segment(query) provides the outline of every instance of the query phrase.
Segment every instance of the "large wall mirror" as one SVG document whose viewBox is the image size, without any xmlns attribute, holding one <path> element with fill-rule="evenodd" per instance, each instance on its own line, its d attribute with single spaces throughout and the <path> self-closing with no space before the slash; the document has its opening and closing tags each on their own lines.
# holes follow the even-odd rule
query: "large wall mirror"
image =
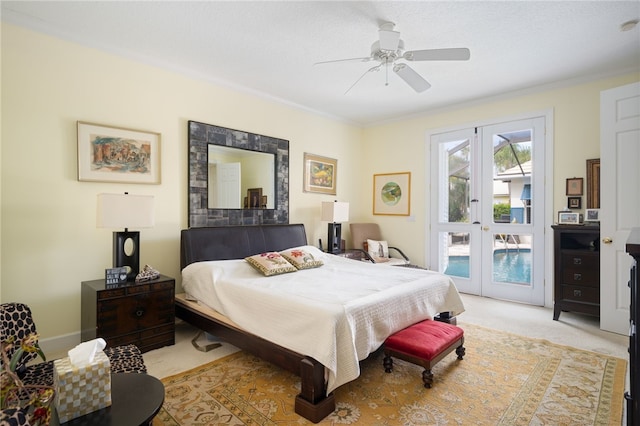
<svg viewBox="0 0 640 426">
<path fill-rule="evenodd" d="M 285 140 L 212 125 L 189 120 L 189 227 L 269 224 L 288 223 L 288 211 L 289 189 L 288 181 L 289 167 L 288 160 L 289 142 Z"/>
</svg>

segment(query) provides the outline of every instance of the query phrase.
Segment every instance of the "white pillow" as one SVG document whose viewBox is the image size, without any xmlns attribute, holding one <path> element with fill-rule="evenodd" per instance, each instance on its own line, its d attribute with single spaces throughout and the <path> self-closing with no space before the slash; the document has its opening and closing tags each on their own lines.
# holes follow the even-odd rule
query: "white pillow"
<svg viewBox="0 0 640 426">
<path fill-rule="evenodd" d="M 388 261 L 389 257 L 389 252 L 388 245 L 387 241 L 379 241 L 375 240 L 367 239 L 367 250 L 370 256 L 377 262 L 381 262 Z"/>
</svg>

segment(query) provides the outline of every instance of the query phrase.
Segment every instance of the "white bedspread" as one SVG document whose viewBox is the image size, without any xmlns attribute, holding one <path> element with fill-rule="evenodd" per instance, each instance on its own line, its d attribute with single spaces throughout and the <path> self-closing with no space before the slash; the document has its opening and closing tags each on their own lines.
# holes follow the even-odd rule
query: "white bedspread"
<svg viewBox="0 0 640 426">
<path fill-rule="evenodd" d="M 199 262 L 188 265 L 182 272 L 182 286 L 187 293 L 202 303 L 226 316 L 247 331 L 291 350 L 314 358 L 327 368 L 328 392 L 360 376 L 359 362 L 379 347 L 389 335 L 421 320 L 430 319 L 439 312 L 450 311 L 457 315 L 464 311 L 463 303 L 452 280 L 446 275 L 425 270 L 374 264 L 352 260 L 324 253 L 312 246 L 303 246 L 325 264 L 321 267 L 274 276 L 266 277 L 242 260 Z"/>
</svg>

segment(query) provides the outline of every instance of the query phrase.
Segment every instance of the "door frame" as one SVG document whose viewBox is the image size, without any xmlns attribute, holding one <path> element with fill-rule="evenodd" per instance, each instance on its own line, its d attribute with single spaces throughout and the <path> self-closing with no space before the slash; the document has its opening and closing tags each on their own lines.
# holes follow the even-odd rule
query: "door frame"
<svg viewBox="0 0 640 426">
<path fill-rule="evenodd" d="M 554 206 L 553 202 L 554 192 L 554 174 L 553 163 L 554 141 L 554 109 L 550 109 L 535 111 L 508 116 L 491 118 L 447 127 L 427 130 L 425 137 L 425 167 L 430 167 L 431 161 L 431 137 L 436 134 L 458 131 L 464 129 L 491 126 L 500 123 L 530 119 L 541 117 L 545 119 L 545 131 L 544 140 L 545 146 L 544 159 L 545 165 L 544 188 L 544 222 L 543 226 L 544 232 L 544 307 L 553 307 L 553 234 L 550 227 L 554 222 Z M 424 254 L 423 264 L 430 268 L 431 258 L 431 223 L 433 208 L 425 208 L 425 215 Z M 425 172 L 425 200 L 431 200 L 431 191 L 436 183 L 432 183 L 432 173 Z"/>
</svg>

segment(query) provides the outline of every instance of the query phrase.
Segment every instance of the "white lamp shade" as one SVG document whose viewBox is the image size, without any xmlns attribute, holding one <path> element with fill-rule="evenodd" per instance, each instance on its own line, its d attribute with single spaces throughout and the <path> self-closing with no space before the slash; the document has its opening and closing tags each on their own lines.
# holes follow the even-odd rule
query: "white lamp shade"
<svg viewBox="0 0 640 426">
<path fill-rule="evenodd" d="M 148 228 L 154 226 L 154 197 L 146 195 L 112 194 L 98 194 L 97 213 L 97 227 L 102 228 Z"/>
<path fill-rule="evenodd" d="M 322 213 L 321 220 L 335 223 L 346 222 L 349 220 L 349 202 L 339 202 L 322 202 Z"/>
</svg>

